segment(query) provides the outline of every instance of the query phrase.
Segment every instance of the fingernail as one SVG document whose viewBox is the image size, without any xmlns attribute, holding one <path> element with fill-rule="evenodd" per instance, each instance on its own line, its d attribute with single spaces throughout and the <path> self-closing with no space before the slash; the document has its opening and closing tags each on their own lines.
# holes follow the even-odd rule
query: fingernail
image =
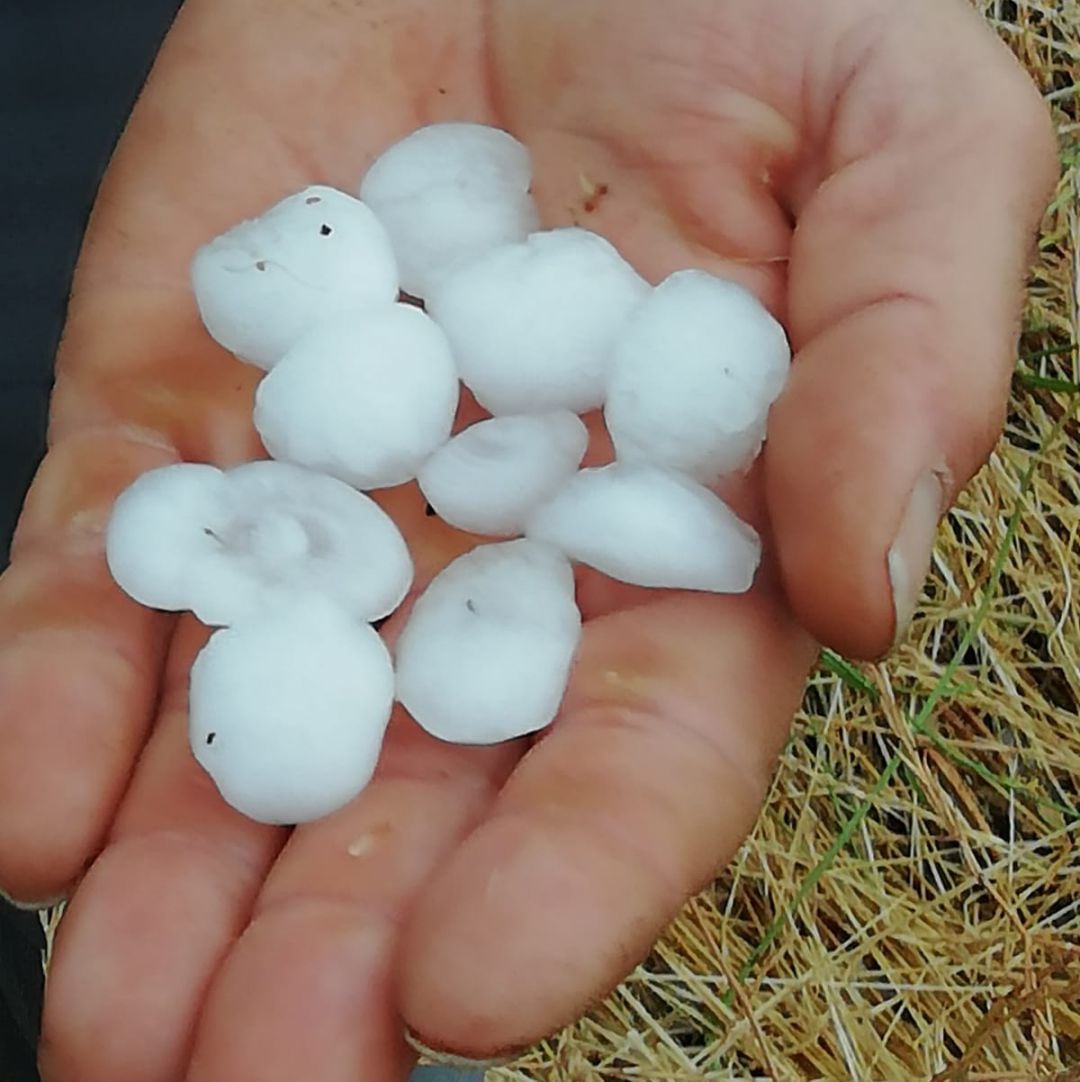
<svg viewBox="0 0 1080 1082">
<path fill-rule="evenodd" d="M 486 1059 L 474 1059 L 433 1048 L 425 1043 L 411 1029 L 405 1028 L 405 1038 L 410 1047 L 421 1056 L 440 1066 L 469 1071 L 480 1071 L 505 1065 L 520 1056 L 522 1050 Z"/>
<path fill-rule="evenodd" d="M 52 898 L 37 902 L 18 900 L 0 889 L 0 899 L 16 909 L 29 912 L 38 911 L 54 908 L 66 900 L 66 895 L 60 894 Z"/>
<path fill-rule="evenodd" d="M 945 491 L 943 483 L 944 471 L 931 470 L 921 476 L 911 493 L 901 524 L 887 557 L 888 572 L 892 591 L 895 619 L 894 646 L 904 638 L 914 615 L 927 577 L 938 526 L 943 510 Z"/>
</svg>

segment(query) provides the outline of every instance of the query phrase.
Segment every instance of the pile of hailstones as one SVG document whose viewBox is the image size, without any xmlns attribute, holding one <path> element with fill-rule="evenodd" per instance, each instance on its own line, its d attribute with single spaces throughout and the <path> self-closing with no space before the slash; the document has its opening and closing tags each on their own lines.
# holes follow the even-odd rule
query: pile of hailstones
<svg viewBox="0 0 1080 1082">
<path fill-rule="evenodd" d="M 236 356 L 267 371 L 257 390 L 253 421 L 271 458 L 227 470 L 186 462 L 145 473 L 118 498 L 106 537 L 112 577 L 135 600 L 160 610 L 190 610 L 214 632 L 191 673 L 190 738 L 194 755 L 229 803 L 257 821 L 293 824 L 318 818 L 349 802 L 372 777 L 395 698 L 427 731 L 446 741 L 486 745 L 537 731 L 554 720 L 581 635 L 571 560 L 640 586 L 722 592 L 747 591 L 760 561 L 760 539 L 706 486 L 749 465 L 763 443 L 767 415 L 786 378 L 791 356 L 783 329 L 747 290 L 701 271 L 680 271 L 653 288 L 602 237 L 581 228 L 539 229 L 528 151 L 504 131 L 454 122 L 423 127 L 383 152 L 364 177 L 357 198 L 325 186 L 309 187 L 206 244 L 194 257 L 191 282 L 209 335 Z M 479 545 L 447 566 L 418 597 L 391 655 L 373 625 L 400 606 L 414 581 L 410 553 L 394 521 L 365 493 L 416 480 L 432 510 L 455 528 L 505 540 Z M 615 449 L 614 464 L 581 469 L 588 439 L 580 414 L 601 408 Z M 452 436 L 462 382 L 491 416 Z"/>
</svg>

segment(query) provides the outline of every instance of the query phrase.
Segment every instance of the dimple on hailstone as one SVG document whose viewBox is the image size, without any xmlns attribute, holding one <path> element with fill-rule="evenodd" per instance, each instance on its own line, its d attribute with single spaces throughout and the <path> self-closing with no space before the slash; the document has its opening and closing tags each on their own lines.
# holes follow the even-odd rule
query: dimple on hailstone
<svg viewBox="0 0 1080 1082">
<path fill-rule="evenodd" d="M 588 445 L 588 430 L 577 415 L 566 410 L 547 413 L 501 416 L 479 422 L 462 431 L 439 449 L 421 468 L 418 475 L 420 487 L 430 505 L 443 520 L 460 529 L 491 536 L 523 533 L 528 517 L 576 472 Z"/>
<path fill-rule="evenodd" d="M 763 442 L 769 407 L 783 389 L 792 356 L 783 328 L 747 289 L 697 269 L 675 272 L 652 291 L 648 299 L 628 318 L 615 347 L 604 412 L 618 460 L 651 462 L 676 469 L 707 483 L 748 466 Z"/>
<path fill-rule="evenodd" d="M 553 720 L 561 702 L 581 633 L 581 618 L 575 602 L 573 575 L 568 560 L 552 548 L 523 539 L 478 547 L 454 561 L 435 577 L 417 601 L 394 648 L 398 699 L 420 725 L 439 739 L 466 744 L 492 744 L 541 729 Z"/>
<path fill-rule="evenodd" d="M 620 463 L 579 472 L 529 522 L 527 537 L 556 546 L 569 557 L 622 581 L 648 587 L 739 593 L 749 589 L 760 560 L 761 546 L 757 533 L 733 513 L 722 500 L 705 487 L 669 469 L 648 464 Z"/>
<path fill-rule="evenodd" d="M 315 820 L 343 806 L 365 787 L 373 773 L 392 708 L 394 679 L 389 653 L 376 631 L 329 603 L 307 601 L 215 633 L 196 659 L 191 674 L 189 735 L 192 752 L 229 804 L 251 818 L 264 823 L 289 824 Z"/>
<path fill-rule="evenodd" d="M 399 263 L 402 288 L 415 296 L 426 297 L 439 277 L 457 261 L 497 246 L 521 240 L 539 226 L 538 215 L 530 193 L 531 161 L 527 148 L 503 130 L 473 123 L 453 122 L 424 126 L 388 148 L 372 164 L 359 187 L 360 198 L 373 208 L 390 234 Z"/>
<path fill-rule="evenodd" d="M 326 186 L 311 186 L 283 200 L 256 219 L 239 224 L 198 250 L 191 266 L 191 281 L 202 320 L 213 339 L 240 358 L 269 370 L 305 331 L 332 316 L 394 301 L 398 294 L 397 264 L 388 235 L 370 208 L 351 196 Z"/>
<path fill-rule="evenodd" d="M 649 285 L 602 236 L 580 228 L 570 227 L 532 234 L 526 241 L 496 249 L 452 270 L 428 297 L 428 310 L 450 338 L 461 376 L 482 406 L 494 414 L 523 413 L 563 409 L 581 413 L 601 406 L 608 381 L 612 348 L 632 311 L 651 293 Z"/>
<path fill-rule="evenodd" d="M 106 555 L 112 576 L 123 589 L 143 604 L 170 610 L 191 609 L 206 625 L 223 626 L 281 607 L 288 607 L 305 594 L 330 598 L 359 620 L 375 620 L 387 615 L 400 604 L 412 582 L 413 565 L 404 541 L 395 523 L 369 498 L 337 480 L 290 464 L 259 460 L 224 472 L 208 465 L 182 464 L 164 467 L 143 475 L 118 498 L 106 535 Z"/>
<path fill-rule="evenodd" d="M 303 337 L 259 384 L 253 421 L 269 453 L 277 459 L 298 463 L 341 479 L 362 490 L 398 485 L 414 478 L 422 462 L 449 438 L 459 396 L 458 375 L 445 333 L 426 315 L 411 305 L 395 304 L 326 322 Z"/>
</svg>

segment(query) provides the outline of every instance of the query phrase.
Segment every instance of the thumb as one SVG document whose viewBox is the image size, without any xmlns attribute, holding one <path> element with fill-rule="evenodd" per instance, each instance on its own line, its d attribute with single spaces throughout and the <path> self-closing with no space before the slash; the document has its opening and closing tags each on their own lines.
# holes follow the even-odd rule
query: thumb
<svg viewBox="0 0 1080 1082">
<path fill-rule="evenodd" d="M 790 263 L 789 323 L 796 357 L 788 387 L 772 412 L 766 464 L 767 493 L 783 578 L 794 612 L 818 640 L 852 656 L 881 656 L 906 629 L 926 577 L 938 520 L 952 499 L 987 457 L 1001 429 L 1008 398 L 1030 242 L 1056 174 L 1054 139 L 1045 108 L 1024 73 L 976 16 L 960 4 L 918 0 L 873 23 L 850 63 L 839 61 L 816 92 L 826 176 L 796 206 L 797 221 Z"/>
</svg>

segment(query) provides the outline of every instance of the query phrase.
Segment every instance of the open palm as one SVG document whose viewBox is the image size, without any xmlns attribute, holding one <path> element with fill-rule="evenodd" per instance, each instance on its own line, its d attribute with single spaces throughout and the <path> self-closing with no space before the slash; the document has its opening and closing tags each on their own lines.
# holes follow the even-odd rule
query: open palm
<svg viewBox="0 0 1080 1082">
<path fill-rule="evenodd" d="M 162 53 L 104 185 L 83 252 L 54 394 L 49 453 L 28 500 L 0 595 L 0 887 L 37 901 L 78 886 L 59 938 L 46 1006 L 45 1067 L 50 1079 L 396 1081 L 411 1063 L 402 1020 L 427 1043 L 480 1056 L 527 1043 L 574 1017 L 638 961 L 684 899 L 730 857 L 753 823 L 819 640 L 863 657 L 884 653 L 910 613 L 938 514 L 984 458 L 1001 423 L 1027 246 L 1054 168 L 1047 123 L 1022 74 L 960 2 L 648 0 L 460 0 L 189 0 Z M 230 465 L 263 454 L 249 420 L 257 371 L 230 358 L 201 330 L 186 279 L 191 253 L 210 236 L 310 182 L 352 189 L 377 151 L 421 123 L 463 118 L 507 127 L 533 149 L 544 225 L 578 221 L 607 235 L 649 279 L 697 265 L 746 282 L 785 320 L 798 355 L 788 390 L 774 409 L 765 461 L 730 496 L 766 532 L 771 558 L 749 596 L 724 598 L 633 590 L 590 575 L 579 584 L 587 631 L 561 718 L 543 739 L 475 750 L 440 744 L 396 716 L 375 782 L 345 810 L 290 833 L 248 822 L 226 806 L 186 751 L 186 672 L 206 633 L 193 622 L 140 610 L 108 581 L 101 534 L 114 495 L 141 471 L 182 458 Z M 474 541 L 427 517 L 413 485 L 382 498 L 409 538 L 422 582 Z"/>
</svg>

